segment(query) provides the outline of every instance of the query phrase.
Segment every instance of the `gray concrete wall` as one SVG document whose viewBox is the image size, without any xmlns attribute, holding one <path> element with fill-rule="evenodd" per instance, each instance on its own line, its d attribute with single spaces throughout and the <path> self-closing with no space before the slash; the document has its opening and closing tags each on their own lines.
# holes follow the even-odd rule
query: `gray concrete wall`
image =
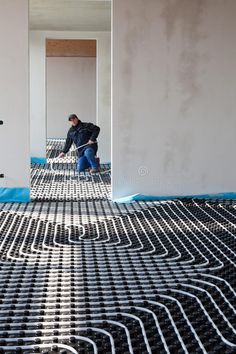
<svg viewBox="0 0 236 354">
<path fill-rule="evenodd" d="M 236 0 L 113 0 L 113 76 L 112 141 L 113 146 L 112 161 L 113 171 L 112 178 L 113 188 L 112 197 L 117 198 L 136 193 L 161 196 L 186 195 L 236 191 L 236 170 L 234 162 L 236 119 L 236 48 L 234 44 L 236 36 Z"/>
</svg>

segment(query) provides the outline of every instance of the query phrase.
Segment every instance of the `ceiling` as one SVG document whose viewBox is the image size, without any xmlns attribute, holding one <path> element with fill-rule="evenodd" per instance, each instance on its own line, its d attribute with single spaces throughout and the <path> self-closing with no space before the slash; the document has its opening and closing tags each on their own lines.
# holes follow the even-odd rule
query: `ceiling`
<svg viewBox="0 0 236 354">
<path fill-rule="evenodd" d="M 29 0 L 29 16 L 30 28 L 31 30 L 66 31 L 111 31 L 111 0 Z"/>
</svg>

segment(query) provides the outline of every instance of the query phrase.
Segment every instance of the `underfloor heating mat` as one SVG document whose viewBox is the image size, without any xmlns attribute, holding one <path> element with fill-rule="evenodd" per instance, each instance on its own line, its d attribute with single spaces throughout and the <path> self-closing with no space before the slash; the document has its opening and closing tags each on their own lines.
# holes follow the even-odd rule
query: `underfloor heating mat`
<svg viewBox="0 0 236 354">
<path fill-rule="evenodd" d="M 63 200 L 69 201 L 102 199 L 105 200 L 110 197 L 111 189 L 111 185 L 110 164 L 101 164 L 101 169 L 100 173 L 90 174 L 88 170 L 82 173 L 78 173 L 76 169 L 76 150 L 69 153 L 63 158 L 57 159 L 58 155 L 62 151 L 65 141 L 61 139 L 50 139 L 47 143 L 47 164 L 32 164 L 31 175 L 31 199 L 38 201 L 54 201 Z"/>
<path fill-rule="evenodd" d="M 36 197 L 31 203 L 5 203 L 0 206 L 0 353 L 89 354 L 130 354 L 187 353 L 232 354 L 236 352 L 236 278 L 235 274 L 236 256 L 236 202 L 231 200 L 205 200 L 185 199 L 157 202 L 136 202 L 129 204 L 114 204 L 107 197 L 110 185 L 107 180 L 106 191 L 101 183 L 94 194 L 88 187 L 86 179 L 81 179 L 76 183 L 87 186 L 79 187 L 83 196 L 71 194 L 67 200 L 66 191 L 58 187 L 58 195 L 54 190 L 47 200 L 45 192 L 35 189 Z M 57 166 L 53 171 L 49 165 L 43 167 L 47 175 L 58 175 Z M 40 181 L 35 170 L 40 167 L 32 166 L 32 175 Z M 53 188 L 48 180 L 49 190 Z M 63 175 L 62 184 L 66 183 Z"/>
</svg>

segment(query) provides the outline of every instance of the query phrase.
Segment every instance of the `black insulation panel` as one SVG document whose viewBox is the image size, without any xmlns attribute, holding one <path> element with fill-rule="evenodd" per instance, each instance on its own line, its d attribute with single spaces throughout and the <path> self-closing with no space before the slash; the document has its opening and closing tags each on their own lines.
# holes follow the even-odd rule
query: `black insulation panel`
<svg viewBox="0 0 236 354">
<path fill-rule="evenodd" d="M 104 166 L 104 174 L 77 176 L 72 163 L 70 169 L 65 161 L 51 169 L 50 163 L 44 166 L 32 165 L 34 200 L 27 204 L 1 204 L 0 214 L 0 353 L 77 353 L 81 354 L 104 353 L 108 354 L 185 353 L 236 353 L 236 278 L 235 274 L 236 256 L 235 252 L 236 238 L 236 203 L 231 200 L 200 200 L 186 199 L 164 202 L 138 202 L 127 205 L 119 205 L 109 200 L 110 177 L 109 166 Z M 57 141 L 50 141 L 51 150 L 57 154 Z M 39 188 L 44 182 L 49 186 L 47 192 Z M 60 177 L 61 183 L 55 188 L 56 180 Z M 99 182 L 95 189 L 96 177 Z"/>
</svg>

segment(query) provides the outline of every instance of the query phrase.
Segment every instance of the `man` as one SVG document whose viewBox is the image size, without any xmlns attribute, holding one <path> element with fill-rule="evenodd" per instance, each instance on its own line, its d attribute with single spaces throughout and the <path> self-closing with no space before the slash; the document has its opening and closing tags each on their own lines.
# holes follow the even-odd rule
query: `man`
<svg viewBox="0 0 236 354">
<path fill-rule="evenodd" d="M 88 168 L 91 168 L 89 172 L 93 173 L 99 172 L 98 158 L 97 160 L 96 156 L 97 150 L 98 148 L 96 139 L 100 131 L 99 127 L 91 123 L 87 123 L 81 122 L 78 118 L 76 114 L 70 114 L 67 120 L 71 123 L 71 127 L 68 132 L 64 148 L 62 152 L 60 153 L 58 157 L 64 157 L 71 147 L 72 143 L 74 143 L 78 149 L 77 150 L 78 159 L 77 164 L 77 171 L 81 172 Z M 78 147 L 85 144 L 89 144 L 81 148 Z"/>
</svg>

